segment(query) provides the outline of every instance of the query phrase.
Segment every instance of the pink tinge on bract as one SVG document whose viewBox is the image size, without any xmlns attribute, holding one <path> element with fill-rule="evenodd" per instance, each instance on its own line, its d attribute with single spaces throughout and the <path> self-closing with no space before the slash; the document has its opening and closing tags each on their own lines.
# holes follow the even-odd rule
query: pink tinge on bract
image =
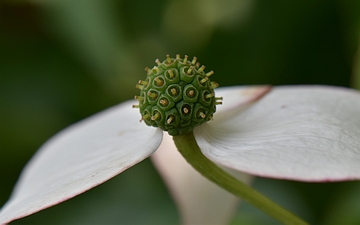
<svg viewBox="0 0 360 225">
<path fill-rule="evenodd" d="M 222 105 L 217 106 L 217 111 L 215 115 L 214 114 L 214 119 L 221 123 L 222 120 L 226 120 L 233 116 L 239 114 L 243 110 L 250 105 L 263 97 L 272 90 L 272 86 L 268 85 L 255 85 L 253 86 L 243 86 L 221 87 L 216 90 L 216 95 L 222 97 Z"/>
</svg>

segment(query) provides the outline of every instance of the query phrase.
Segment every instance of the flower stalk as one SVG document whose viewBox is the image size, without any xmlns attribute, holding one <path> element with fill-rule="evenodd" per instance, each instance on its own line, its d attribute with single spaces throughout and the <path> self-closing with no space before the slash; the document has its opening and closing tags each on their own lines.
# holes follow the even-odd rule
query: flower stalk
<svg viewBox="0 0 360 225">
<path fill-rule="evenodd" d="M 198 147 L 192 131 L 178 136 L 174 136 L 173 139 L 179 151 L 187 161 L 189 163 L 199 172 L 204 176 L 221 187 L 240 198 L 244 200 L 263 211 L 263 212 L 285 224 L 304 225 L 307 223 L 290 212 L 286 210 L 269 199 L 232 176 L 223 170 L 203 155 Z"/>
</svg>

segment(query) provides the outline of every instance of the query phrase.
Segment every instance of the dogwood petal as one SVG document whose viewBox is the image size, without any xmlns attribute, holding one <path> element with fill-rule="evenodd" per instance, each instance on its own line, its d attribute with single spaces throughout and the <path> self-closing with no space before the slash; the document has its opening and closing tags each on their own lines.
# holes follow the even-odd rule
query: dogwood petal
<svg viewBox="0 0 360 225">
<path fill-rule="evenodd" d="M 140 115 L 131 106 L 135 102 L 129 101 L 116 106 L 99 113 L 69 127 L 57 134 L 43 145 L 26 166 L 22 173 L 9 201 L 2 208 L 0 214 L 0 224 L 4 224 L 16 219 L 26 216 L 64 201 L 88 190 L 104 182 L 148 157 L 157 149 L 161 142 L 163 132 L 158 129 L 150 128 L 139 122 Z"/>
<path fill-rule="evenodd" d="M 205 178 L 188 164 L 178 151 L 171 137 L 166 133 L 164 133 L 163 141 L 159 148 L 151 157 L 152 160 L 155 166 L 162 176 L 165 183 L 168 187 L 179 209 L 182 222 L 182 224 L 228 224 L 232 217 L 238 204 L 239 200 L 237 197 L 224 190 Z M 242 173 L 237 177 L 248 184 L 251 180 L 251 176 Z"/>
<path fill-rule="evenodd" d="M 216 117 L 212 122 L 200 126 L 194 130 L 195 137 L 203 153 L 210 159 L 222 165 L 258 176 L 305 181 L 316 181 L 321 182 L 360 179 L 360 92 L 345 88 L 321 86 L 286 86 L 274 88 L 262 98 L 255 102 L 238 114 L 225 120 L 216 121 Z"/>
</svg>

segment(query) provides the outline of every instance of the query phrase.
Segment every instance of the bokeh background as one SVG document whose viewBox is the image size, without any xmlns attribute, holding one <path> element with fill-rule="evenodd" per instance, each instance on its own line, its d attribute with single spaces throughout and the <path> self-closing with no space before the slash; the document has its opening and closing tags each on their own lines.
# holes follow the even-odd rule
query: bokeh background
<svg viewBox="0 0 360 225">
<path fill-rule="evenodd" d="M 42 0 L 25 1 L 13 0 L 6 1 L 0 0 L 0 206 L 6 201 L 22 168 L 43 142 L 65 127 L 97 112 L 131 98 L 138 92 L 134 84 L 146 75 L 144 68 L 154 66 L 156 57 L 163 61 L 166 54 L 197 56 L 199 61 L 215 72 L 214 78 L 221 86 L 257 84 L 283 85 L 288 84 L 322 84 L 352 87 L 360 87 L 360 81 L 356 75 L 360 64 L 357 55 L 359 35 L 360 2 L 356 0 L 307 0 L 303 1 L 257 0 Z M 145 161 L 102 185 L 67 202 L 17 221 L 12 224 L 179 224 L 179 216 L 166 188 L 149 160 Z M 360 183 L 356 181 L 332 183 L 306 183 L 258 178 L 254 184 L 255 188 L 313 224 L 360 224 Z M 280 224 L 244 202 L 240 206 L 231 224 Z"/>
</svg>

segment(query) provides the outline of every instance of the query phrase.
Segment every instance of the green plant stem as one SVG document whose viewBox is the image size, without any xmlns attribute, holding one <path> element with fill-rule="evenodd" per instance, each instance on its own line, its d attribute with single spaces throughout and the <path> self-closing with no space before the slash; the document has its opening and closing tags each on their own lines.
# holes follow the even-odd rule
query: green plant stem
<svg viewBox="0 0 360 225">
<path fill-rule="evenodd" d="M 175 143 L 179 151 L 188 162 L 199 172 L 204 176 L 221 187 L 258 208 L 270 216 L 285 224 L 298 224 L 305 225 L 307 223 L 275 203 L 252 188 L 232 176 L 223 170 L 203 155 L 198 146 L 192 132 L 189 133 L 173 137 Z"/>
</svg>

